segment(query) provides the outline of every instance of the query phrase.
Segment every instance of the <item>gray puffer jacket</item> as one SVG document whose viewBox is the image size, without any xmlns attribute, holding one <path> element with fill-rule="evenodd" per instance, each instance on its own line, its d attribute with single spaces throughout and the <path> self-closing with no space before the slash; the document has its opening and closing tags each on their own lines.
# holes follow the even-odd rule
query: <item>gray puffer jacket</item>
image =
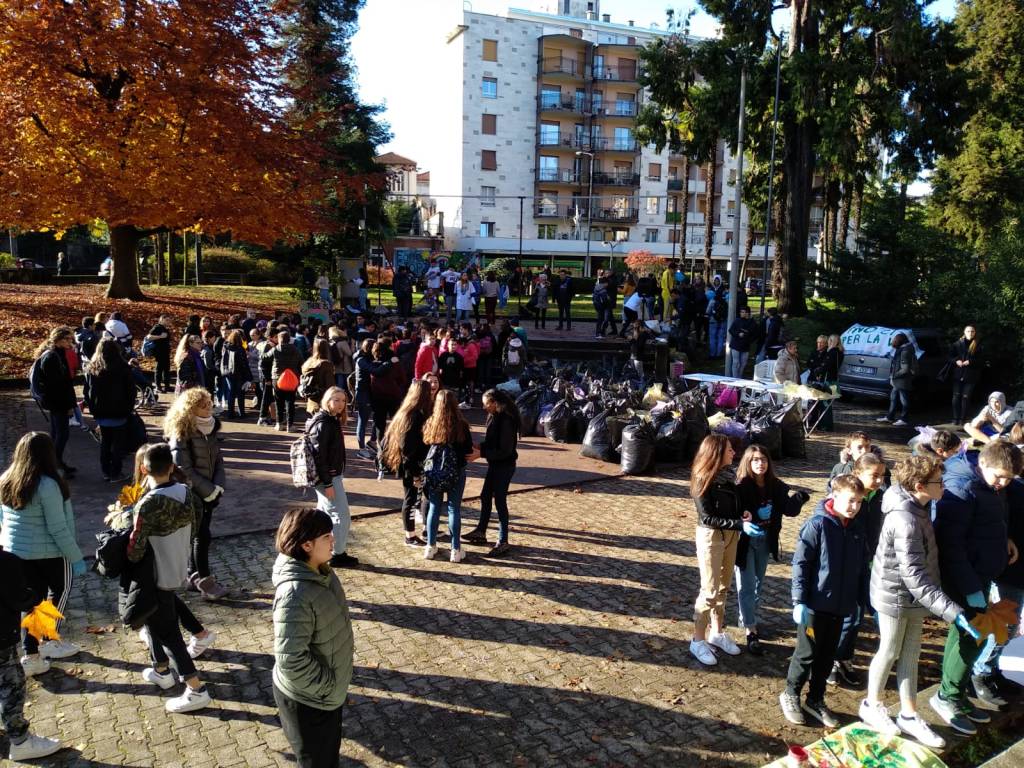
<svg viewBox="0 0 1024 768">
<path fill-rule="evenodd" d="M 895 483 L 884 494 L 882 504 L 883 524 L 871 571 L 870 590 L 871 603 L 878 612 L 892 617 L 936 615 L 951 623 L 963 610 L 940 588 L 939 557 L 928 507 L 920 507 L 911 495 Z"/>
</svg>

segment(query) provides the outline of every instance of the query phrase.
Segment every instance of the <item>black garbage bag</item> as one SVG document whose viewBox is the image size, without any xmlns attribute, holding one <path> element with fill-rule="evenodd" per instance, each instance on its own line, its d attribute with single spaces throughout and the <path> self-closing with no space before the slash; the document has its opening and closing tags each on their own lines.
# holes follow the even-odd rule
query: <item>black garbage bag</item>
<svg viewBox="0 0 1024 768">
<path fill-rule="evenodd" d="M 581 443 L 589 426 L 591 417 L 583 410 L 579 409 L 573 409 L 569 418 L 568 427 L 567 442 L 575 444 Z"/>
<path fill-rule="evenodd" d="M 552 441 L 564 443 L 568 441 L 571 416 L 571 406 L 564 400 L 553 405 L 551 409 L 542 419 L 545 436 Z"/>
<path fill-rule="evenodd" d="M 526 390 L 515 400 L 520 413 L 520 434 L 525 437 L 535 433 L 540 412 L 542 391 L 539 386 Z"/>
<path fill-rule="evenodd" d="M 776 461 L 783 459 L 782 438 L 782 428 L 768 416 L 764 415 L 752 418 L 748 425 L 749 442 L 760 444 L 768 451 L 771 458 Z"/>
<path fill-rule="evenodd" d="M 613 454 L 612 434 L 609 422 L 610 411 L 606 410 L 599 413 L 590 420 L 583 438 L 580 455 L 589 458 L 605 461 L 611 461 Z"/>
<path fill-rule="evenodd" d="M 625 427 L 622 432 L 621 455 L 620 466 L 623 474 L 632 475 L 643 474 L 653 467 L 655 450 L 656 432 L 653 426 L 648 422 L 639 424 L 632 424 Z"/>
<path fill-rule="evenodd" d="M 781 433 L 781 448 L 783 456 L 798 458 L 806 458 L 806 445 L 803 420 L 798 401 L 792 400 L 781 406 L 773 412 L 772 421 L 779 425 Z"/>
<path fill-rule="evenodd" d="M 684 461 L 688 444 L 686 423 L 683 417 L 669 419 L 658 428 L 655 444 L 655 457 L 657 461 L 677 463 Z"/>
<path fill-rule="evenodd" d="M 692 459 L 696 454 L 702 441 L 711 432 L 702 399 L 681 398 L 680 407 L 681 415 L 686 427 L 686 439 L 685 458 Z"/>
</svg>

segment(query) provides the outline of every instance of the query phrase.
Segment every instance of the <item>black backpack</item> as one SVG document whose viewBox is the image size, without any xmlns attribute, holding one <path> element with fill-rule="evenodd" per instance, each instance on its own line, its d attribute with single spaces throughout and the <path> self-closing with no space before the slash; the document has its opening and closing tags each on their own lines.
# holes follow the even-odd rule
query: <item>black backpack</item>
<svg viewBox="0 0 1024 768">
<path fill-rule="evenodd" d="M 28 379 L 29 379 L 30 394 L 40 407 L 44 407 L 45 391 L 43 383 L 42 360 L 46 353 L 35 360 L 31 366 Z"/>
</svg>

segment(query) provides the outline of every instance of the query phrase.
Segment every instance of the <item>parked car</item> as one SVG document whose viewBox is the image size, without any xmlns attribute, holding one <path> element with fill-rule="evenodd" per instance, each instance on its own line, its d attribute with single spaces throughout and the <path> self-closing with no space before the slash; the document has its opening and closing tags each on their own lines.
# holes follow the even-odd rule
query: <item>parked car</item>
<svg viewBox="0 0 1024 768">
<path fill-rule="evenodd" d="M 868 326 L 854 326 L 843 334 L 843 342 L 847 349 L 839 374 L 838 388 L 844 397 L 857 395 L 888 400 L 891 391 L 890 376 L 893 349 L 888 344 L 897 329 Z M 939 328 L 910 328 L 918 348 L 924 353 L 918 358 L 919 369 L 914 381 L 913 392 L 927 397 L 943 387 L 937 380 L 937 375 L 948 358 L 948 346 Z M 869 343 L 847 345 L 847 338 L 867 335 Z"/>
<path fill-rule="evenodd" d="M 28 258 L 17 258 L 15 261 L 15 267 L 18 269 L 41 270 L 46 270 L 47 268 Z"/>
</svg>

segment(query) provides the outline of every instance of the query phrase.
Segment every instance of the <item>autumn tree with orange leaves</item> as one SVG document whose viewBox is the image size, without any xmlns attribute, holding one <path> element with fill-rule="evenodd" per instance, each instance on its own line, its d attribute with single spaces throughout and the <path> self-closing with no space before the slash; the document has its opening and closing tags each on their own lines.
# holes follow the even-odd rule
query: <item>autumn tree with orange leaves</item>
<svg viewBox="0 0 1024 768">
<path fill-rule="evenodd" d="M 296 81 L 310 89 L 310 78 L 295 79 L 290 73 L 299 66 L 294 49 L 281 43 L 281 31 L 302 15 L 302 0 L 168 0 L 158 3 L 135 0 L 91 0 L 87 3 L 5 0 L 0 6 L 0 225 L 57 230 L 101 218 L 109 224 L 113 267 L 107 296 L 140 300 L 136 248 L 140 238 L 159 231 L 193 228 L 208 234 L 229 232 L 236 239 L 263 244 L 307 238 L 314 232 L 330 232 L 337 225 L 324 202 L 362 193 L 366 177 L 338 172 L 345 164 L 330 156 L 336 149 L 328 133 L 352 105 L 337 103 L 313 112 L 294 109 Z"/>
</svg>

